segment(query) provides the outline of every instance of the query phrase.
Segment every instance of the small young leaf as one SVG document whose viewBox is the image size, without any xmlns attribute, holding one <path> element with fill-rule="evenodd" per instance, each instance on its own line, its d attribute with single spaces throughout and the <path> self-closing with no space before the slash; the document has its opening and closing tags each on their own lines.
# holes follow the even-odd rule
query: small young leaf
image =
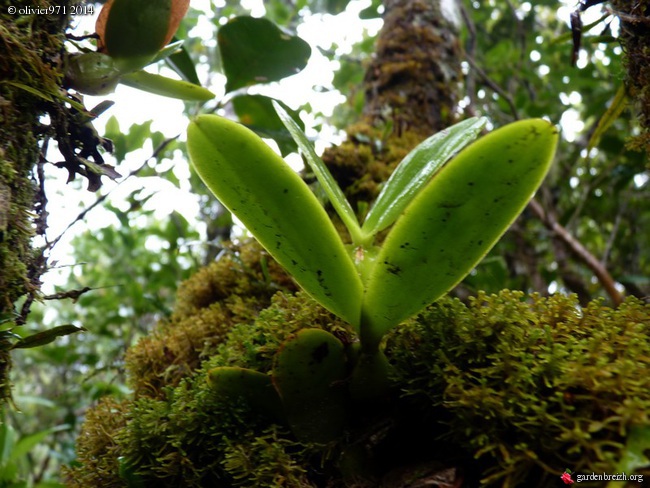
<svg viewBox="0 0 650 488">
<path fill-rule="evenodd" d="M 189 124 L 187 145 L 192 163 L 203 181 L 217 197 L 246 227 L 267 250 L 294 278 L 303 289 L 326 308 L 356 327 L 359 323 L 362 284 L 353 262 L 326 212 L 301 178 L 267 145 L 254 133 L 240 124 L 214 115 L 200 115 Z"/>
<path fill-rule="evenodd" d="M 433 175 L 454 155 L 474 140 L 486 124 L 487 119 L 474 117 L 463 121 L 435 134 L 424 141 L 415 148 L 402 160 L 386 183 L 368 214 L 362 228 L 364 234 L 373 235 L 391 225 L 400 215 L 411 201 L 430 180 Z"/>
<path fill-rule="evenodd" d="M 52 342 L 58 337 L 72 334 L 78 332 L 88 330 L 83 327 L 80 327 L 70 324 L 58 326 L 52 328 L 32 335 L 24 338 L 13 345 L 13 348 L 30 348 L 42 346 Z"/>
<path fill-rule="evenodd" d="M 348 411 L 345 377 L 347 373 L 345 349 L 341 341 L 329 332 L 319 329 L 303 329 L 284 343 L 276 355 L 273 368 L 273 381 L 282 399 L 289 424 L 297 438 L 304 442 L 326 443 L 335 439 L 341 434 L 347 419 Z"/>
<path fill-rule="evenodd" d="M 274 101 L 274 106 L 280 118 L 298 145 L 315 175 L 325 191 L 329 199 L 337 213 L 347 228 L 355 244 L 361 244 L 361 236 L 359 223 L 354 212 L 342 191 L 322 160 L 316 153 L 313 147 L 302 130 L 283 108 L 278 103 Z"/>
<path fill-rule="evenodd" d="M 216 97 L 213 93 L 207 89 L 201 86 L 181 80 L 174 79 L 151 73 L 142 70 L 124 75 L 120 78 L 120 83 L 131 87 L 166 97 L 192 101 L 206 101 Z"/>
<path fill-rule="evenodd" d="M 191 58 L 185 46 L 180 46 L 180 49 L 175 52 L 168 57 L 165 58 L 166 63 L 185 81 L 197 85 L 201 84 L 195 68 L 194 62 Z"/>
<path fill-rule="evenodd" d="M 382 337 L 390 328 L 419 311 L 459 282 L 488 252 L 524 208 L 541 183 L 551 164 L 558 138 L 557 129 L 545 120 L 533 119 L 516 122 L 486 135 L 468 147 L 440 170 L 432 180 L 413 200 L 391 230 L 382 247 L 368 281 L 362 308 L 361 341 L 367 348 L 377 347 Z"/>
</svg>

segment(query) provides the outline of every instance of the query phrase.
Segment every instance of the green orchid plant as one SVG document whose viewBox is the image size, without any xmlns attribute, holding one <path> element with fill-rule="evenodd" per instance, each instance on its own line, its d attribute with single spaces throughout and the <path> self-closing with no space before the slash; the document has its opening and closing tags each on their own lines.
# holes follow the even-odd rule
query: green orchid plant
<svg viewBox="0 0 650 488">
<path fill-rule="evenodd" d="M 266 405 L 268 411 L 278 412 L 278 401 L 296 435 L 310 441 L 325 442 L 345 425 L 338 380 L 347 380 L 352 398 L 371 399 L 386 390 L 388 364 L 381 350 L 381 340 L 389 330 L 420 311 L 460 282 L 484 257 L 528 203 L 548 172 L 557 144 L 558 130 L 546 120 L 536 119 L 515 122 L 475 140 L 487 122 L 482 118 L 470 118 L 430 137 L 411 151 L 397 167 L 364 219 L 360 224 L 344 194 L 297 124 L 277 102 L 276 111 L 298 145 L 348 231 L 352 243 L 345 245 L 322 205 L 302 179 L 263 140 L 242 125 L 215 115 L 200 115 L 188 127 L 188 149 L 193 166 L 208 187 L 311 297 L 348 323 L 358 336 L 360 345 L 354 353 L 347 352 L 334 336 L 321 330 L 304 329 L 279 350 L 271 378 L 222 367 L 210 372 L 210 383 L 226 396 L 239 392 L 258 405 Z M 313 426 L 315 408 L 332 411 L 318 416 L 326 425 Z M 310 360 L 317 351 L 329 351 L 318 363 Z M 382 243 L 375 242 L 379 231 L 389 229 Z M 243 393 L 249 383 L 256 394 Z M 351 376 L 343 365 L 353 363 Z"/>
<path fill-rule="evenodd" d="M 182 41 L 170 43 L 189 7 L 189 0 L 110 0 L 103 6 L 96 23 L 96 32 L 98 39 L 98 51 L 70 54 L 66 61 L 66 79 L 69 86 L 84 94 L 93 95 L 103 95 L 113 92 L 119 83 L 163 96 L 192 101 L 206 101 L 216 97 L 213 93 L 197 84 L 198 80 L 189 81 L 178 80 L 146 72 L 142 68 L 180 52 L 187 56 L 182 50 Z"/>
</svg>

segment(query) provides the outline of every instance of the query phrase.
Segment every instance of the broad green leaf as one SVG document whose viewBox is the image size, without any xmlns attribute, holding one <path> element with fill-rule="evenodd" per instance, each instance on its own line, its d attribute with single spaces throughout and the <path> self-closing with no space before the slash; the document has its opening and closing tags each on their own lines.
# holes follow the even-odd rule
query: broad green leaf
<svg viewBox="0 0 650 488">
<path fill-rule="evenodd" d="M 227 78 L 226 92 L 230 92 L 239 88 L 256 84 L 276 81 L 299 72 L 305 67 L 311 54 L 311 47 L 299 37 L 288 35 L 271 22 L 265 19 L 243 16 L 236 17 L 220 28 L 217 36 L 224 71 Z"/>
<path fill-rule="evenodd" d="M 271 98 L 261 95 L 242 95 L 233 98 L 232 101 L 234 110 L 241 122 L 262 137 L 271 138 L 277 143 L 283 156 L 296 150 L 297 147 L 291 135 L 287 130 L 275 110 Z M 298 116 L 297 112 L 291 110 L 291 118 L 299 124 L 303 125 Z M 286 107 L 285 110 L 290 111 Z"/>
<path fill-rule="evenodd" d="M 170 40 L 177 29 L 189 6 L 189 0 L 113 0 L 103 6 L 96 23 L 96 31 L 99 37 L 99 43 L 102 50 L 114 58 L 122 73 L 128 73 L 139 69 L 147 65 Z"/>
<path fill-rule="evenodd" d="M 207 379 L 208 383 L 217 396 L 225 401 L 235 401 L 241 398 L 253 409 L 270 417 L 280 422 L 286 421 L 280 396 L 273 385 L 271 376 L 257 371 L 238 367 L 218 367 L 209 371 Z"/>
<path fill-rule="evenodd" d="M 326 308 L 356 327 L 359 323 L 362 284 L 353 263 L 326 212 L 301 178 L 268 146 L 254 133 L 242 125 L 214 115 L 200 115 L 189 124 L 187 146 L 192 163 L 200 177 L 226 208 L 235 215 L 267 250 L 294 278 L 303 289 Z"/>
<path fill-rule="evenodd" d="M 392 327 L 419 311 L 461 281 L 492 247 L 524 208 L 541 183 L 549 168 L 555 151 L 558 135 L 556 128 L 546 120 L 532 119 L 514 123 L 488 134 L 463 150 L 460 154 L 441 169 L 432 180 L 414 199 L 389 233 L 381 249 L 369 278 L 362 308 L 361 341 L 375 348 L 384 334 Z"/>
<path fill-rule="evenodd" d="M 433 175 L 454 155 L 474 140 L 486 124 L 487 119 L 474 117 L 461 122 L 435 134 L 424 141 L 415 148 L 402 160 L 384 186 L 377 199 L 367 216 L 362 228 L 364 234 L 373 235 L 391 225 L 399 216 L 413 199 L 430 180 Z"/>
<path fill-rule="evenodd" d="M 300 148 L 308 163 L 327 195 L 335 210 L 347 228 L 350 233 L 353 243 L 360 245 L 362 242 L 359 223 L 354 212 L 342 191 L 322 160 L 316 153 L 312 145 L 300 128 L 284 109 L 275 101 L 274 106 L 280 118 Z"/>
<path fill-rule="evenodd" d="M 70 324 L 58 326 L 52 328 L 26 337 L 14 344 L 13 348 L 30 348 L 37 347 L 48 344 L 54 341 L 56 338 L 82 331 L 86 331 L 87 329 Z"/>
<path fill-rule="evenodd" d="M 646 453 L 650 450 L 650 426 L 644 426 L 638 425 L 630 428 L 628 433 L 626 445 L 620 460 L 617 466 L 617 471 L 622 472 L 632 473 L 641 468 L 645 468 L 650 466 L 650 459 Z"/>
</svg>

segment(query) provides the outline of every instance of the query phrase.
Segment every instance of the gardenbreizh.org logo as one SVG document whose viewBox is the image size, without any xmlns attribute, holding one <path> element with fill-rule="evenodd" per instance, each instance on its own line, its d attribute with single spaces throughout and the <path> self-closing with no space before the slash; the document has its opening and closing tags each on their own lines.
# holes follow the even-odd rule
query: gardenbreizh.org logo
<svg viewBox="0 0 650 488">
<path fill-rule="evenodd" d="M 609 474 L 605 473 L 599 474 L 600 473 L 582 474 L 574 474 L 568 467 L 560 477 L 565 485 L 569 485 L 573 484 L 577 481 L 579 483 L 583 481 L 636 481 L 640 483 L 643 482 L 644 475 L 639 474 L 634 474 L 628 475 L 624 473 Z"/>
<path fill-rule="evenodd" d="M 572 478 L 572 472 L 571 470 L 567 468 L 560 478 L 564 483 L 566 485 L 570 485 L 574 483 L 575 482 Z"/>
</svg>

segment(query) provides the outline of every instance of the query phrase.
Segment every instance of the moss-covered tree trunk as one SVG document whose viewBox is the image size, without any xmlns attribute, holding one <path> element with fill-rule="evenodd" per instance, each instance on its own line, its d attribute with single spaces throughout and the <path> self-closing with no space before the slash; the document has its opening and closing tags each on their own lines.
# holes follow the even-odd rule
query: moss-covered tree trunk
<svg viewBox="0 0 650 488">
<path fill-rule="evenodd" d="M 0 323 L 13 322 L 18 325 L 23 325 L 31 301 L 38 295 L 41 276 L 45 269 L 44 259 L 40 250 L 32 248 L 32 237 L 44 233 L 46 212 L 42 184 L 44 159 L 39 143 L 50 135 L 48 123 L 40 118 L 51 109 L 61 92 L 63 77 L 63 65 L 64 31 L 68 23 L 68 16 L 63 14 L 72 2 L 62 1 L 57 3 L 58 14 L 48 15 L 48 7 L 52 7 L 52 2 L 41 0 L 27 2 L 2 0 L 0 11 Z M 0 338 L 0 397 L 8 395 L 8 374 L 10 363 L 7 338 Z M 20 309 L 16 309 L 16 302 L 24 296 L 26 300 Z"/>
<path fill-rule="evenodd" d="M 454 6 L 454 2 L 411 0 L 385 1 L 384 25 L 377 39 L 374 58 L 367 70 L 364 81 L 365 104 L 361 120 L 347 129 L 348 140 L 339 146 L 330 149 L 322 156 L 352 203 L 372 202 L 378 193 L 377 185 L 384 181 L 409 150 L 425 138 L 453 124 L 458 119 L 457 104 L 460 96 L 462 53 L 459 38 L 459 26 L 456 22 L 455 12 L 443 8 L 443 4 Z"/>
</svg>

